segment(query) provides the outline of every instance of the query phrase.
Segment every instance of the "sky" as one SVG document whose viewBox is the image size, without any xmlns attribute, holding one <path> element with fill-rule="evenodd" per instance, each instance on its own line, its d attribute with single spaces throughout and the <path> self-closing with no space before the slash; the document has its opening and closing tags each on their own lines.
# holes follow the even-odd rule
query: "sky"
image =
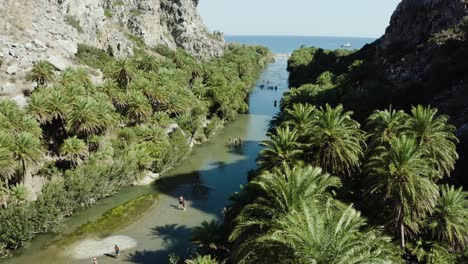
<svg viewBox="0 0 468 264">
<path fill-rule="evenodd" d="M 391 15 L 401 0 L 199 0 L 199 11 L 210 30 L 218 30 L 228 35 L 285 35 L 308 36 L 335 36 L 358 37 L 379 37 L 384 34 L 385 30 L 389 23 Z"/>
</svg>

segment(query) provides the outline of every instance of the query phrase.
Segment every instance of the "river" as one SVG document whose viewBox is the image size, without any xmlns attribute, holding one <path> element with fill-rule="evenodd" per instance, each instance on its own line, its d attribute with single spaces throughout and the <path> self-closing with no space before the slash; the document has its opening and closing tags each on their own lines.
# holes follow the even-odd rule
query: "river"
<svg viewBox="0 0 468 264">
<path fill-rule="evenodd" d="M 256 168 L 256 157 L 261 149 L 260 142 L 265 138 L 269 122 L 278 109 L 274 104 L 274 100 L 280 101 L 282 94 L 288 87 L 288 75 L 286 71 L 287 57 L 278 55 L 275 62 L 268 65 L 260 77 L 259 81 L 248 98 L 250 108 L 249 113 L 241 116 L 208 142 L 195 148 L 190 156 L 177 167 L 153 185 L 140 187 L 128 187 L 109 198 L 100 201 L 98 205 L 78 212 L 65 223 L 64 233 L 68 233 L 86 222 L 96 220 L 106 211 L 125 202 L 147 193 L 158 193 L 158 203 L 142 217 L 122 230 L 110 235 L 131 237 L 137 243 L 135 247 L 122 251 L 118 261 L 108 256 L 98 256 L 100 263 L 167 263 L 169 253 L 175 253 L 184 257 L 191 245 L 190 240 L 192 230 L 202 222 L 221 218 L 223 209 L 228 203 L 229 196 L 246 183 L 248 171 Z M 32 263 L 36 264 L 65 263 L 91 263 L 91 258 L 77 259 L 71 255 L 75 245 L 63 246 L 49 243 L 54 239 L 54 235 L 41 235 L 31 243 L 29 247 L 18 251 L 16 256 L 5 260 L 4 263 Z M 242 148 L 234 149 L 225 144 L 230 137 L 244 139 Z M 186 198 L 188 206 L 186 211 L 177 209 L 177 199 L 181 194 Z M 278 86 L 277 90 L 260 89 L 261 80 L 269 80 L 271 85 Z M 113 249 L 114 244 L 110 240 L 109 249 Z"/>
</svg>

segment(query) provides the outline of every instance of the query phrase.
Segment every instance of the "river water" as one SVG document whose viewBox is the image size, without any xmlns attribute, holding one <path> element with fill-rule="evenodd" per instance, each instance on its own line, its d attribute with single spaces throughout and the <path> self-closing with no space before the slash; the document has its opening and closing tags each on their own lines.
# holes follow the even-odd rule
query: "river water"
<svg viewBox="0 0 468 264">
<path fill-rule="evenodd" d="M 257 85 L 248 98 L 250 109 L 249 114 L 242 115 L 209 142 L 195 148 L 190 156 L 166 176 L 151 186 L 125 188 L 114 196 L 103 200 L 96 206 L 77 213 L 66 222 L 64 232 L 69 232 L 80 225 L 98 218 L 107 210 L 139 196 L 143 194 L 155 192 L 159 194 L 157 204 L 141 218 L 132 224 L 112 235 L 123 235 L 134 239 L 137 243 L 136 247 L 122 251 L 118 260 L 105 256 L 98 256 L 100 263 L 167 263 L 169 253 L 175 253 L 182 256 L 187 255 L 187 249 L 191 247 L 190 240 L 192 229 L 204 220 L 220 219 L 222 210 L 228 203 L 229 196 L 246 183 L 248 171 L 256 168 L 257 155 L 261 148 L 259 144 L 265 137 L 269 122 L 278 109 L 274 104 L 275 100 L 280 101 L 282 93 L 287 89 L 288 75 L 286 71 L 287 57 L 278 55 L 275 63 L 270 63 L 260 77 L 258 84 L 265 80 L 270 81 L 270 85 L 278 86 L 277 90 L 262 89 Z M 91 263 L 91 259 L 75 259 L 69 254 L 73 247 L 47 244 L 53 239 L 53 235 L 43 235 L 34 240 L 29 247 L 18 252 L 16 256 L 7 260 L 3 263 L 26 263 L 43 264 L 58 263 Z M 229 138 L 243 138 L 244 143 L 242 148 L 234 149 L 226 144 Z M 177 210 L 177 198 L 181 195 L 186 196 L 188 207 L 186 211 Z M 108 248 L 114 248 L 111 241 Z"/>
<path fill-rule="evenodd" d="M 150 186 L 126 187 L 113 196 L 102 200 L 97 205 L 79 212 L 65 222 L 63 233 L 70 233 L 82 224 L 98 219 L 104 212 L 144 194 L 157 193 L 159 199 L 155 206 L 142 217 L 123 229 L 109 236 L 123 236 L 134 240 L 137 244 L 129 249 L 121 250 L 121 255 L 118 260 L 104 255 L 98 255 L 99 263 L 168 263 L 168 255 L 174 253 L 180 256 L 187 256 L 191 246 L 190 239 L 193 228 L 202 222 L 221 218 L 223 209 L 229 202 L 229 196 L 247 182 L 248 171 L 256 168 L 256 158 L 261 149 L 260 142 L 265 139 L 269 122 L 279 109 L 273 105 L 275 100 L 279 103 L 282 95 L 288 88 L 287 56 L 283 54 L 276 54 L 274 63 L 269 64 L 263 72 L 248 99 L 250 110 L 248 114 L 242 115 L 234 122 L 230 124 L 219 134 L 203 145 L 195 147 L 191 155 L 178 166 L 155 184 Z M 92 263 L 92 256 L 78 259 L 72 254 L 76 250 L 74 245 L 58 245 L 50 242 L 57 238 L 52 233 L 35 238 L 30 246 L 18 251 L 14 257 L 3 260 L 2 263 L 14 264 L 27 263 L 41 264 L 60 263 Z M 306 38 L 290 37 L 269 39 L 264 37 L 227 37 L 227 41 L 251 44 L 266 44 L 274 53 L 291 53 L 293 49 L 303 44 L 315 45 L 324 48 L 337 48 L 342 43 L 348 42 L 348 38 Z M 226 144 L 229 138 L 242 138 L 244 142 L 243 148 L 233 149 Z M 177 199 L 182 194 L 188 201 L 187 211 L 177 210 Z M 265 85 L 277 86 L 277 90 L 261 89 L 259 85 L 265 80 L 271 83 Z M 353 48 L 359 48 L 373 39 L 360 39 Z M 108 241 L 109 252 L 113 249 L 114 241 Z"/>
</svg>

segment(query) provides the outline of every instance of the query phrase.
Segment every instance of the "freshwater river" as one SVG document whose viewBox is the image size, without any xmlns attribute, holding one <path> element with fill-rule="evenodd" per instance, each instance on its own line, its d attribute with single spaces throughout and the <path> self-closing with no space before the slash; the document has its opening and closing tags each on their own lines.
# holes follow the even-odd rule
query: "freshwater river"
<svg viewBox="0 0 468 264">
<path fill-rule="evenodd" d="M 64 232 L 68 233 L 84 223 L 98 219 L 103 213 L 112 208 L 144 194 L 159 193 L 157 204 L 142 217 L 123 229 L 110 235 L 128 237 L 136 241 L 136 245 L 129 249 L 121 250 L 121 255 L 118 260 L 104 255 L 98 256 L 99 263 L 168 263 L 168 255 L 174 253 L 180 256 L 186 256 L 191 245 L 190 240 L 192 230 L 202 222 L 221 218 L 223 209 L 229 202 L 229 196 L 247 182 L 248 171 L 256 168 L 256 158 L 261 149 L 260 142 L 265 138 L 269 122 L 279 109 L 273 105 L 275 100 L 279 102 L 283 93 L 288 89 L 287 56 L 283 54 L 276 54 L 274 63 L 269 64 L 263 72 L 248 99 L 250 110 L 248 114 L 242 115 L 209 142 L 195 148 L 190 156 L 167 175 L 151 186 L 125 188 L 114 196 L 100 201 L 98 205 L 78 212 L 66 222 Z M 17 252 L 16 256 L 2 261 L 2 263 L 16 264 L 23 263 L 43 264 L 58 263 L 92 263 L 91 257 L 79 259 L 72 256 L 73 246 L 64 246 L 50 243 L 54 238 L 53 234 L 39 236 L 30 246 Z M 260 37 L 228 37 L 227 41 L 266 44 L 276 53 L 288 53 L 302 44 L 297 37 L 289 40 L 281 39 L 276 40 L 289 45 L 285 51 L 280 44 L 274 40 L 264 40 Z M 325 48 L 338 48 L 340 44 L 348 42 L 346 38 L 314 39 L 302 39 L 306 44 L 312 44 Z M 241 149 L 233 149 L 226 145 L 228 138 L 243 138 L 244 144 Z M 187 211 L 177 210 L 177 199 L 182 194 L 188 201 Z M 277 90 L 261 89 L 259 86 L 263 80 L 268 80 L 270 85 L 277 86 Z M 355 48 L 359 48 L 371 39 L 361 39 Z M 113 250 L 113 241 L 109 241 L 109 249 Z"/>
</svg>

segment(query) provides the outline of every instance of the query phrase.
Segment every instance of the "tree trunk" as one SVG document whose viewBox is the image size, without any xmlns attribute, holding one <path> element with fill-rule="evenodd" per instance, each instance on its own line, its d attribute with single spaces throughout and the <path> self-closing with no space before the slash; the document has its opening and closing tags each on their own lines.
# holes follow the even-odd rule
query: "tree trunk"
<svg viewBox="0 0 468 264">
<path fill-rule="evenodd" d="M 405 247 L 405 242 L 404 227 L 404 223 L 405 222 L 401 221 L 400 226 L 400 232 L 401 248 L 404 249 Z"/>
<path fill-rule="evenodd" d="M 24 186 L 25 184 L 26 168 L 24 160 L 21 161 L 22 169 L 22 182 Z"/>
<path fill-rule="evenodd" d="M 401 208 L 399 211 L 399 217 L 398 222 L 400 234 L 400 245 L 403 250 L 405 247 L 405 234 L 404 217 L 404 209 L 402 205 Z"/>
</svg>

